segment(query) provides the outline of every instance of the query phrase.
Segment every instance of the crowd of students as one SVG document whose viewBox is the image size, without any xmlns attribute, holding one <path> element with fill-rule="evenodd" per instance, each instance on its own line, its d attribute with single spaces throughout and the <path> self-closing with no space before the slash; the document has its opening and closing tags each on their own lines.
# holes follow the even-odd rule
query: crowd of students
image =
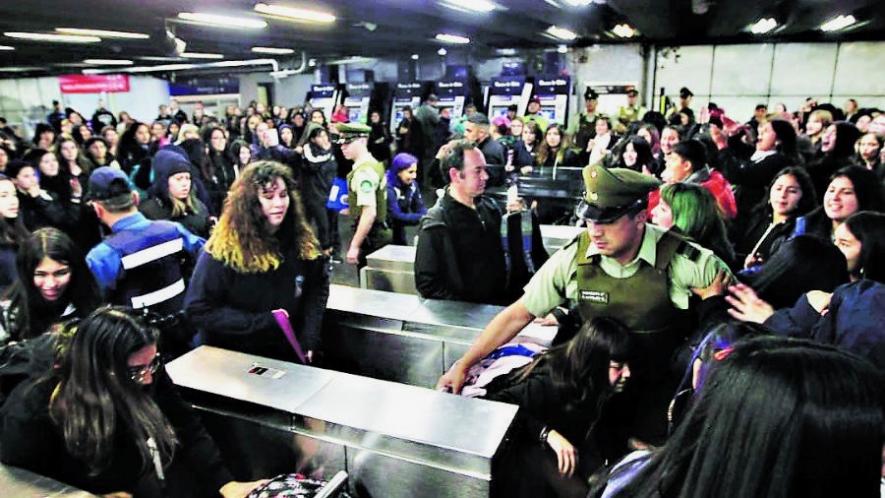
<svg viewBox="0 0 885 498">
<path fill-rule="evenodd" d="M 711 103 L 695 114 L 688 91 L 671 116 L 641 111 L 634 99 L 611 119 L 596 111 L 597 95 L 587 92 L 587 106 L 572 128 L 543 119 L 534 100 L 525 115 L 489 119 L 472 106 L 460 122 L 451 123 L 432 96 L 417 110 L 407 109 L 393 136 L 377 110 L 369 114 L 368 151 L 386 166 L 387 218 L 396 244 L 408 244 L 405 228 L 428 218 L 423 195 L 465 176 L 451 160 L 452 149 L 479 154 L 511 175 L 536 175 L 553 166 L 625 168 L 663 181 L 644 204 L 652 224 L 677 232 L 711 251 L 731 269 L 696 295 L 719 300 L 723 313 L 707 340 L 698 346 L 688 376 L 693 382 L 684 416 L 673 420 L 672 438 L 661 448 L 646 446 L 616 464 L 623 453 L 588 456 L 579 450 L 594 427 L 606 427 L 607 408 L 629 380 L 632 347 L 617 322 L 590 321 L 571 338 L 490 387 L 488 398 L 521 404 L 515 435 L 524 451 L 506 457 L 506 465 L 552 465 L 548 474 L 580 478 L 503 487 L 508 495 L 611 496 L 874 496 L 882 467 L 883 427 L 882 371 L 885 367 L 885 188 L 885 113 L 849 102 L 845 110 L 810 101 L 795 112 L 767 113 L 763 105 L 745 125 Z M 339 213 L 329 195 L 352 166 L 331 137 L 348 116 L 338 110 L 328 122 L 322 110 L 251 104 L 213 117 L 199 104 L 190 117 L 172 102 L 150 124 L 98 107 L 91 119 L 57 105 L 29 140 L 0 122 L 0 333 L 0 391 L 4 397 L 1 458 L 100 493 L 195 496 L 196 490 L 179 491 L 182 458 L 201 473 L 201 493 L 243 496 L 258 483 L 235 483 L 196 418 L 182 405 L 162 367 L 162 359 L 186 351 L 195 341 L 284 360 L 323 363 L 321 323 L 329 293 L 329 259 L 339 256 Z M 512 271 L 501 241 L 501 219 L 479 225 L 500 227 L 488 237 L 496 251 L 471 258 L 476 267 L 460 286 L 497 302 L 514 297 L 512 286 L 478 292 L 510 275 L 488 280 L 488 268 Z M 155 285 L 175 294 L 150 316 L 129 309 Z M 180 248 L 159 256 L 155 267 L 133 263 L 132 254 L 179 240 Z M 7 376 L 9 360 L 27 349 L 27 365 Z M 439 295 L 457 297 L 441 276 L 421 284 L 439 287 Z M 442 201 L 463 205 L 455 184 Z M 428 257 L 443 260 L 459 257 L 436 248 Z M 162 267 L 162 286 L 146 275 Z M 476 206 L 486 184 L 478 172 Z M 522 271 L 534 273 L 536 263 L 528 256 Z M 455 239 L 467 226 L 448 227 Z M 506 217 L 498 208 L 482 215 Z M 135 288 L 122 282 L 144 278 Z M 465 239 L 465 251 L 480 247 Z"/>
</svg>

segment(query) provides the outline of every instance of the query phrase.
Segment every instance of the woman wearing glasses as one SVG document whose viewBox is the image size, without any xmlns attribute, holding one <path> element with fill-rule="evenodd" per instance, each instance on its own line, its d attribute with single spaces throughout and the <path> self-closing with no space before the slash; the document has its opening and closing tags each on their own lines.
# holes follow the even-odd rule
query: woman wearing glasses
<svg viewBox="0 0 885 498">
<path fill-rule="evenodd" d="M 77 323 L 72 323 L 62 331 L 60 343 L 68 343 L 57 359 L 55 368 L 36 381 L 19 385 L 4 406 L 0 458 L 6 464 L 19 466 L 99 495 L 116 497 L 165 497 L 204 496 L 243 497 L 259 483 L 234 483 L 214 443 L 190 408 L 179 396 L 161 364 L 157 348 L 158 330 L 140 320 L 136 312 L 123 308 L 103 307 Z"/>
</svg>

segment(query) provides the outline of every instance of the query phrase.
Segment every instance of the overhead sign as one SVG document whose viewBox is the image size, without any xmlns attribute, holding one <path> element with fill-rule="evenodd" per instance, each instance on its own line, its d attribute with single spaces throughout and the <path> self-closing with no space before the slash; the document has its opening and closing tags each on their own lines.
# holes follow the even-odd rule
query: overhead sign
<svg viewBox="0 0 885 498">
<path fill-rule="evenodd" d="M 203 95 L 235 94 L 239 93 L 239 80 L 237 77 L 221 76 L 205 76 L 203 77 L 179 78 L 174 82 L 170 82 L 169 86 L 170 96 Z"/>
<path fill-rule="evenodd" d="M 114 93 L 130 91 L 130 86 L 129 75 L 122 74 L 112 75 L 88 75 L 75 74 L 58 76 L 61 93 L 76 94 L 103 93 L 104 92 Z"/>
</svg>

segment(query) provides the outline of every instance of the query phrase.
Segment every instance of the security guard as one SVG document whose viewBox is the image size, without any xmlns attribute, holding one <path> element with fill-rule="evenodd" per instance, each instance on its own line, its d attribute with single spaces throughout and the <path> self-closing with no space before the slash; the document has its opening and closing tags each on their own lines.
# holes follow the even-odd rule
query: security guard
<svg viewBox="0 0 885 498">
<path fill-rule="evenodd" d="M 164 353 L 174 356 L 185 352 L 189 346 L 191 331 L 182 320 L 182 314 L 185 284 L 182 262 L 188 257 L 194 262 L 205 241 L 194 235 L 178 223 L 162 220 L 149 220 L 137 210 L 138 194 L 132 190 L 125 173 L 115 167 L 99 167 L 92 172 L 89 179 L 89 199 L 98 219 L 113 232 L 86 255 L 86 262 L 109 303 L 153 312 L 151 319 L 161 330 L 161 339 Z"/>
<path fill-rule="evenodd" d="M 347 176 L 349 210 L 354 222 L 354 233 L 346 256 L 347 262 L 361 268 L 366 265 L 366 255 L 392 242 L 392 231 L 387 224 L 387 194 L 385 170 L 384 165 L 372 156 L 367 150 L 367 139 L 371 130 L 369 126 L 359 123 L 344 123 L 337 125 L 337 136 L 333 137 L 336 143 L 340 145 L 342 153 L 347 159 L 354 162 L 352 170 Z"/>
<path fill-rule="evenodd" d="M 602 115 L 597 110 L 599 94 L 596 91 L 588 87 L 584 95 L 586 110 L 580 113 L 571 131 L 574 141 L 575 146 L 581 150 L 585 150 L 589 141 L 596 137 L 595 126 L 596 119 Z"/>
<path fill-rule="evenodd" d="M 587 222 L 588 229 L 549 259 L 538 271 L 525 288 L 523 296 L 496 316 L 460 360 L 440 379 L 437 387 L 459 392 L 468 369 L 499 346 L 511 340 L 536 317 L 544 317 L 560 304 L 576 310 L 584 321 L 598 316 L 615 318 L 629 327 L 637 336 L 639 347 L 635 365 L 630 364 L 639 390 L 628 415 L 635 419 L 627 423 L 630 435 L 652 443 L 659 443 L 666 434 L 666 405 L 678 380 L 669 367 L 678 347 L 686 343 L 688 306 L 692 290 L 708 287 L 720 272 L 727 272 L 727 266 L 711 252 L 675 234 L 646 223 L 647 194 L 660 184 L 656 179 L 631 170 L 590 165 L 583 170 L 586 192 L 579 213 Z"/>
</svg>

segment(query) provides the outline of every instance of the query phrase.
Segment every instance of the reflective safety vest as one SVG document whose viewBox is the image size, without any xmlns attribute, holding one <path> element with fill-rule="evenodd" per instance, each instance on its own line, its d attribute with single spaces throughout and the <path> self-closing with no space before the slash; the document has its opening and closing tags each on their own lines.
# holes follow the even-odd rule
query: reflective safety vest
<svg viewBox="0 0 885 498">
<path fill-rule="evenodd" d="M 152 221 L 148 228 L 141 230 L 121 230 L 103 241 L 120 255 L 123 269 L 114 289 L 109 297 L 113 304 L 130 306 L 136 309 L 147 308 L 154 312 L 163 313 L 172 313 L 180 311 L 183 306 L 185 284 L 181 269 L 182 260 L 185 256 L 184 241 L 175 223 L 167 221 Z"/>
</svg>

